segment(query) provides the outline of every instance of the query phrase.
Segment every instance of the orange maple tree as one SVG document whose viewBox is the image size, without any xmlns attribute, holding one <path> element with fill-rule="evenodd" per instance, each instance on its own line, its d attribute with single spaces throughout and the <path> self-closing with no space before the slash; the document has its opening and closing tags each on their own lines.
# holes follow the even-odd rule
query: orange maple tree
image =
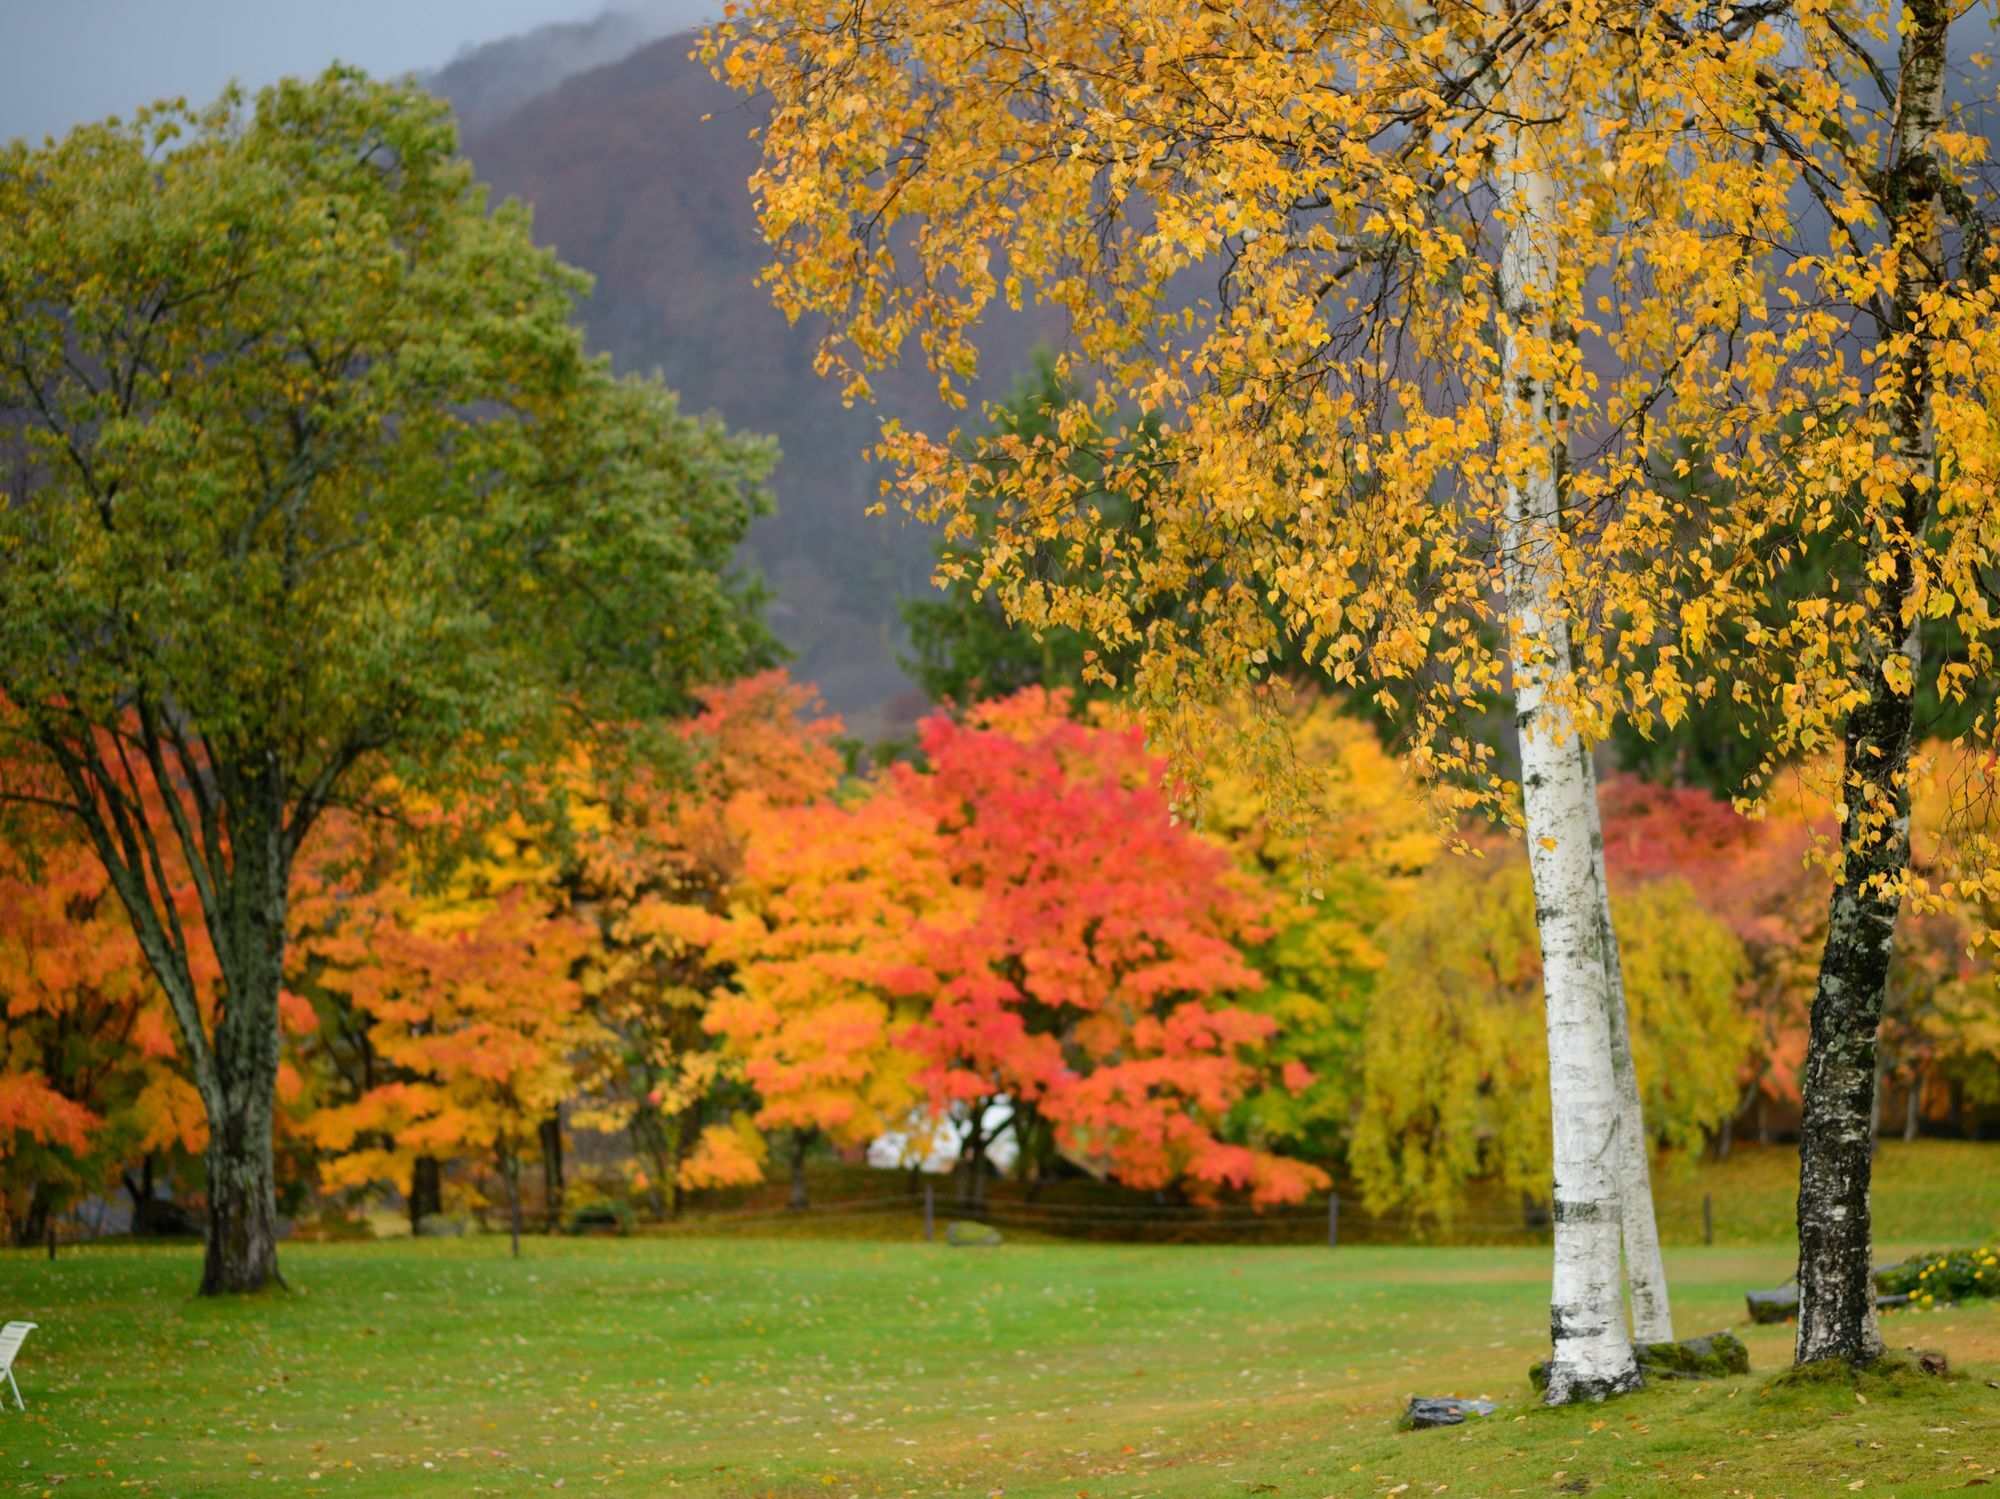
<svg viewBox="0 0 2000 1499">
<path fill-rule="evenodd" d="M 706 1025 L 712 992 L 728 978 L 728 955 L 713 950 L 744 872 L 752 805 L 770 810 L 801 806 L 831 794 L 842 768 L 834 743 L 841 722 L 825 713 L 813 689 L 774 669 L 702 691 L 699 711 L 675 729 L 691 762 L 680 777 L 645 770 L 615 779 L 578 764 L 568 776 L 579 853 L 566 884 L 574 907 L 595 934 L 582 976 L 596 1031 L 583 1068 L 587 1103 L 574 1117 L 579 1125 L 628 1132 L 646 1164 L 634 1181 L 660 1211 L 672 1210 L 682 1189 L 755 1181 L 761 1175 L 760 1142 L 730 1119 L 705 1119 L 713 1096 L 728 1080 L 728 1059 Z"/>
<path fill-rule="evenodd" d="M 972 905 L 952 882 L 941 837 L 909 805 L 895 795 L 876 795 L 846 807 L 826 801 L 783 808 L 755 796 L 734 803 L 731 818 L 745 837 L 745 867 L 730 916 L 716 925 L 711 951 L 732 969 L 730 985 L 716 994 L 706 1023 L 737 1059 L 760 1101 L 753 1120 L 761 1128 L 789 1131 L 794 1203 L 804 1205 L 803 1160 L 808 1143 L 822 1134 L 841 1146 L 861 1146 L 901 1121 L 923 1096 L 915 1078 L 920 1059 L 903 1043 L 926 994 L 942 981 L 929 960 L 937 932 L 960 929 L 972 919 Z"/>
<path fill-rule="evenodd" d="M 172 1020 L 101 866 L 67 830 L 38 819 L 38 836 L 31 850 L 0 842 L 0 1114 L 0 1206 L 20 1243 L 41 1238 L 49 1216 L 79 1194 L 115 1187 L 123 1164 L 156 1152 L 200 1149 L 207 1136 L 198 1098 L 176 1065 Z"/>
<path fill-rule="evenodd" d="M 59 810 L 54 769 L 15 742 L 0 769 L 9 809 L 0 831 L 0 1207 L 19 1242 L 40 1238 L 51 1215 L 82 1195 L 116 1188 L 127 1163 L 147 1161 L 143 1187 L 126 1178 L 134 1197 L 135 1226 L 143 1228 L 150 1206 L 153 1155 L 202 1149 L 208 1132 L 200 1101 L 177 1058 L 172 1016 L 108 877 L 73 820 Z M 175 913 L 190 933 L 191 974 L 204 1014 L 213 1011 L 219 975 L 185 868 L 169 854 L 159 865 Z M 136 805 L 158 825 L 166 822 L 156 790 L 143 768 L 135 774 Z"/>
<path fill-rule="evenodd" d="M 589 943 L 584 925 L 555 907 L 552 866 L 538 851 L 532 829 L 514 818 L 486 835 L 486 853 L 461 862 L 448 881 L 429 889 L 415 860 L 395 849 L 369 867 L 368 830 L 347 819 L 330 820 L 312 866 L 321 877 L 295 898 L 294 986 L 334 1006 L 359 1058 L 358 1087 L 344 1100 L 324 1102 L 308 1117 L 309 1135 L 328 1156 L 322 1178 L 334 1188 L 391 1182 L 411 1192 L 419 1161 L 473 1159 L 498 1168 L 518 1239 L 521 1162 L 541 1123 L 575 1089 L 571 1057 L 586 1021 L 575 970 Z"/>
</svg>

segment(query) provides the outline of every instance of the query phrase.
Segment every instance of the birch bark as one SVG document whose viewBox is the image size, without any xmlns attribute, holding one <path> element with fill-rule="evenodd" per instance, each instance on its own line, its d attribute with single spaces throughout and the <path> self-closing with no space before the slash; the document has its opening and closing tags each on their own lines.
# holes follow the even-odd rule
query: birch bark
<svg viewBox="0 0 2000 1499">
<path fill-rule="evenodd" d="M 1560 488 L 1553 446 L 1550 306 L 1556 287 L 1555 245 L 1556 185 L 1534 162 L 1521 132 L 1512 130 L 1494 179 L 1503 238 L 1500 265 L 1504 433 L 1535 456 L 1507 485 L 1502 536 L 1526 829 L 1543 961 L 1552 1108 L 1554 1261 L 1547 1403 L 1562 1404 L 1636 1388 L 1641 1382 L 1625 1327 L 1620 1278 L 1621 1205 L 1616 1170 L 1622 1134 L 1618 1082 L 1612 1055 L 1610 964 L 1615 961 L 1603 881 L 1594 782 L 1583 747 L 1552 690 L 1571 670 L 1568 629 L 1552 590 L 1553 545 L 1560 532 Z"/>
<path fill-rule="evenodd" d="M 1596 878 L 1601 893 L 1609 1045 L 1618 1095 L 1620 1126 L 1615 1172 L 1621 1209 L 1621 1227 L 1634 1342 L 1671 1342 L 1674 1337 L 1669 1291 L 1661 1252 L 1650 1178 L 1649 1149 L 1630 1038 L 1629 1010 L 1622 981 L 1622 965 L 1611 908 L 1604 861 L 1601 816 L 1596 797 L 1594 769 L 1585 753 L 1582 773 L 1591 780 L 1590 807 Z"/>
<path fill-rule="evenodd" d="M 1795 1358 L 1800 1364 L 1830 1357 L 1869 1363 L 1884 1352 L 1874 1306 L 1870 1193 L 1878 1036 L 1910 850 L 1910 793 L 1907 776 L 1914 716 L 1910 684 L 1922 676 L 1914 557 L 1926 531 L 1939 469 L 1923 304 L 1941 284 L 1945 251 L 1934 136 L 1944 120 L 1950 8 L 1940 0 L 1916 0 L 1905 6 L 1899 51 L 1896 156 L 1881 180 L 1881 194 L 1902 261 L 1889 316 L 1897 404 L 1892 449 L 1903 475 L 1895 531 L 1872 560 L 1871 636 L 1884 646 L 1865 679 L 1866 698 L 1850 712 L 1844 738 L 1843 856 L 1814 998 L 1802 1085 L 1801 1173 L 1798 1205 L 1800 1306 Z"/>
</svg>

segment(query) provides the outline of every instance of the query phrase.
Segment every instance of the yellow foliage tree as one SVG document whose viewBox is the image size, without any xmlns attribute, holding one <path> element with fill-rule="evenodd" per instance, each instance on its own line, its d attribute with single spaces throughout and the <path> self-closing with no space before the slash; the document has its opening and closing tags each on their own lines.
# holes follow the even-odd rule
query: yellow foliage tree
<svg viewBox="0 0 2000 1499">
<path fill-rule="evenodd" d="M 1293 1063 L 1311 1076 L 1303 1086 L 1267 1086 L 1242 1105 L 1250 1134 L 1326 1160 L 1343 1148 L 1357 1102 L 1362 1038 L 1373 994 L 1392 978 L 1380 942 L 1382 927 L 1405 909 L 1442 853 L 1424 805 L 1371 726 L 1328 698 L 1300 694 L 1285 710 L 1285 731 L 1296 755 L 1315 767 L 1309 806 L 1274 812 L 1268 784 L 1234 766 L 1220 771 L 1210 786 L 1204 826 L 1229 844 L 1246 870 L 1272 887 L 1263 920 L 1268 934 L 1251 949 L 1267 984 L 1242 1000 L 1247 1009 L 1270 1016 L 1278 1025 L 1266 1050 L 1279 1071 Z"/>
<path fill-rule="evenodd" d="M 575 1087 L 574 1056 L 589 1046 L 591 1025 L 574 972 L 587 950 L 588 929 L 561 910 L 554 885 L 559 867 L 542 851 L 536 830 L 516 817 L 484 835 L 484 851 L 459 863 L 445 882 L 433 889 L 410 854 L 393 851 L 365 882 L 355 877 L 367 841 L 346 823 L 331 823 L 314 867 L 328 876 L 296 899 L 298 984 L 337 1008 L 364 1061 L 359 1086 L 347 1100 L 322 1104 L 307 1120 L 310 1136 L 329 1156 L 323 1176 L 334 1187 L 393 1182 L 415 1197 L 420 1161 L 468 1158 L 490 1162 L 502 1178 L 516 1254 L 521 1226 L 520 1174 L 526 1149 Z"/>
<path fill-rule="evenodd" d="M 1398 0 L 1344 4 L 905 3 L 830 17 L 806 0 L 752 0 L 712 33 L 706 51 L 722 77 L 773 99 L 754 188 L 775 259 L 770 283 L 783 310 L 830 320 L 819 360 L 855 396 L 914 343 L 953 402 L 977 371 L 976 328 L 991 306 L 1042 298 L 1068 322 L 1044 421 L 969 435 L 883 427 L 893 497 L 984 550 L 941 571 L 978 580 L 1027 628 L 1073 627 L 1131 670 L 1129 685 L 1183 772 L 1233 758 L 1280 786 L 1309 774 L 1275 734 L 1221 733 L 1218 716 L 1281 657 L 1343 684 L 1405 687 L 1414 756 L 1449 812 L 1482 803 L 1526 829 L 1542 924 L 1559 1214 L 1550 1400 L 1590 1399 L 1637 1383 L 1617 1291 L 1622 1227 L 1643 1337 L 1667 1324 L 1586 754 L 1620 710 L 1674 721 L 1690 691 L 1677 671 L 1633 665 L 1673 623 L 1628 557 L 1620 502 L 1651 477 L 1654 404 L 1684 356 L 1680 308 L 1740 308 L 1743 279 L 1734 258 L 1707 250 L 1656 267 L 1637 249 L 1639 226 L 1687 218 L 1682 174 L 1662 150 L 1713 91 L 1716 72 L 1753 75 L 1776 45 L 1736 46 L 1764 14 L 1606 0 L 1558 9 Z M 1519 779 L 1460 720 L 1505 695 L 1521 730 Z M 1741 223 L 1769 205 L 1754 184 L 1702 204 Z"/>
<path fill-rule="evenodd" d="M 1490 1176 L 1512 1193 L 1543 1199 L 1551 1132 L 1546 1050 L 1541 1044 L 1541 963 L 1532 889 L 1518 858 L 1493 866 L 1457 862 L 1431 872 L 1422 895 L 1382 935 L 1389 973 L 1374 995 L 1361 1045 L 1358 1113 L 1349 1157 L 1369 1211 L 1411 1210 L 1419 1218 L 1447 1222 L 1462 1209 L 1467 1183 Z M 1682 880 L 1668 877 L 1614 895 L 1638 1083 L 1655 1145 L 1686 1152 L 1736 1110 L 1738 1074 L 1751 1036 L 1736 1002 L 1744 961 L 1738 940 Z"/>
</svg>

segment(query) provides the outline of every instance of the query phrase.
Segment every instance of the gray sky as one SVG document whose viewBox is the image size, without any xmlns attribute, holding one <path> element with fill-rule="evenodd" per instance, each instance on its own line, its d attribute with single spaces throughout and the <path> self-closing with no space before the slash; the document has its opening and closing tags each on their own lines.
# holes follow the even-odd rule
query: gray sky
<svg viewBox="0 0 2000 1499">
<path fill-rule="evenodd" d="M 117 114 L 162 97 L 182 95 L 197 103 L 210 101 L 233 76 L 252 89 L 284 75 L 314 73 L 338 58 L 384 75 L 438 68 L 462 49 L 553 22 L 583 20 L 611 7 L 603 0 L 0 0 L 0 140 L 62 132 L 80 122 Z M 689 24 L 720 8 L 700 0 L 667 0 L 657 8 L 681 13 Z"/>
</svg>

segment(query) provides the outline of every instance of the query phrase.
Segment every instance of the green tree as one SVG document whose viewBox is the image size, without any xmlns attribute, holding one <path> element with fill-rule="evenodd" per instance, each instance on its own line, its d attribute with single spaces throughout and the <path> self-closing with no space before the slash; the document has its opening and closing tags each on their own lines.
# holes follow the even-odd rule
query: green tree
<svg viewBox="0 0 2000 1499">
<path fill-rule="evenodd" d="M 994 505 L 990 500 L 971 509 L 969 535 L 946 534 L 936 546 L 940 591 L 902 600 L 900 610 L 914 653 L 901 663 L 933 702 L 970 703 L 1008 696 L 1027 687 L 1068 688 L 1079 705 L 1107 692 L 1086 674 L 1086 644 L 1075 629 L 1058 625 L 1034 632 L 1011 623 L 996 591 L 982 584 L 977 565 L 993 541 Z M 988 436 L 1010 436 L 1030 444 L 1053 437 L 1051 415 L 1074 401 L 1076 393 L 1045 353 L 1038 355 L 1030 373 L 1018 381 L 1008 400 L 993 411 Z M 1128 517 L 1132 506 L 1122 498 L 1090 486 L 1090 476 L 1103 467 L 1103 456 L 1081 447 L 1072 454 L 1071 469 L 1086 487 L 1078 503 L 1099 505 Z M 1085 574 L 1089 559 L 1060 564 L 1052 554 L 1041 559 L 1045 569 L 1066 579 Z M 1002 465 L 994 463 L 994 488 L 1005 483 Z"/>
<path fill-rule="evenodd" d="M 272 1134 L 289 877 L 303 842 L 368 761 L 423 786 L 522 760 L 583 712 L 617 722 L 682 707 L 690 686 L 767 654 L 753 589 L 732 571 L 736 545 L 761 501 L 769 450 L 678 414 L 672 394 L 587 358 L 571 317 L 587 281 L 533 244 L 523 209 L 489 206 L 458 151 L 446 107 L 417 89 L 338 69 L 198 110 L 171 103 L 0 154 L 0 433 L 13 488 L 0 512 L 0 676 L 5 732 L 42 753 L 116 890 L 167 998 L 210 1128 L 205 1293 L 251 1291 L 277 1280 Z M 183 923 L 173 896 L 191 883 L 201 920 Z M 214 994 L 196 980 L 207 948 L 221 976 Z"/>
</svg>

